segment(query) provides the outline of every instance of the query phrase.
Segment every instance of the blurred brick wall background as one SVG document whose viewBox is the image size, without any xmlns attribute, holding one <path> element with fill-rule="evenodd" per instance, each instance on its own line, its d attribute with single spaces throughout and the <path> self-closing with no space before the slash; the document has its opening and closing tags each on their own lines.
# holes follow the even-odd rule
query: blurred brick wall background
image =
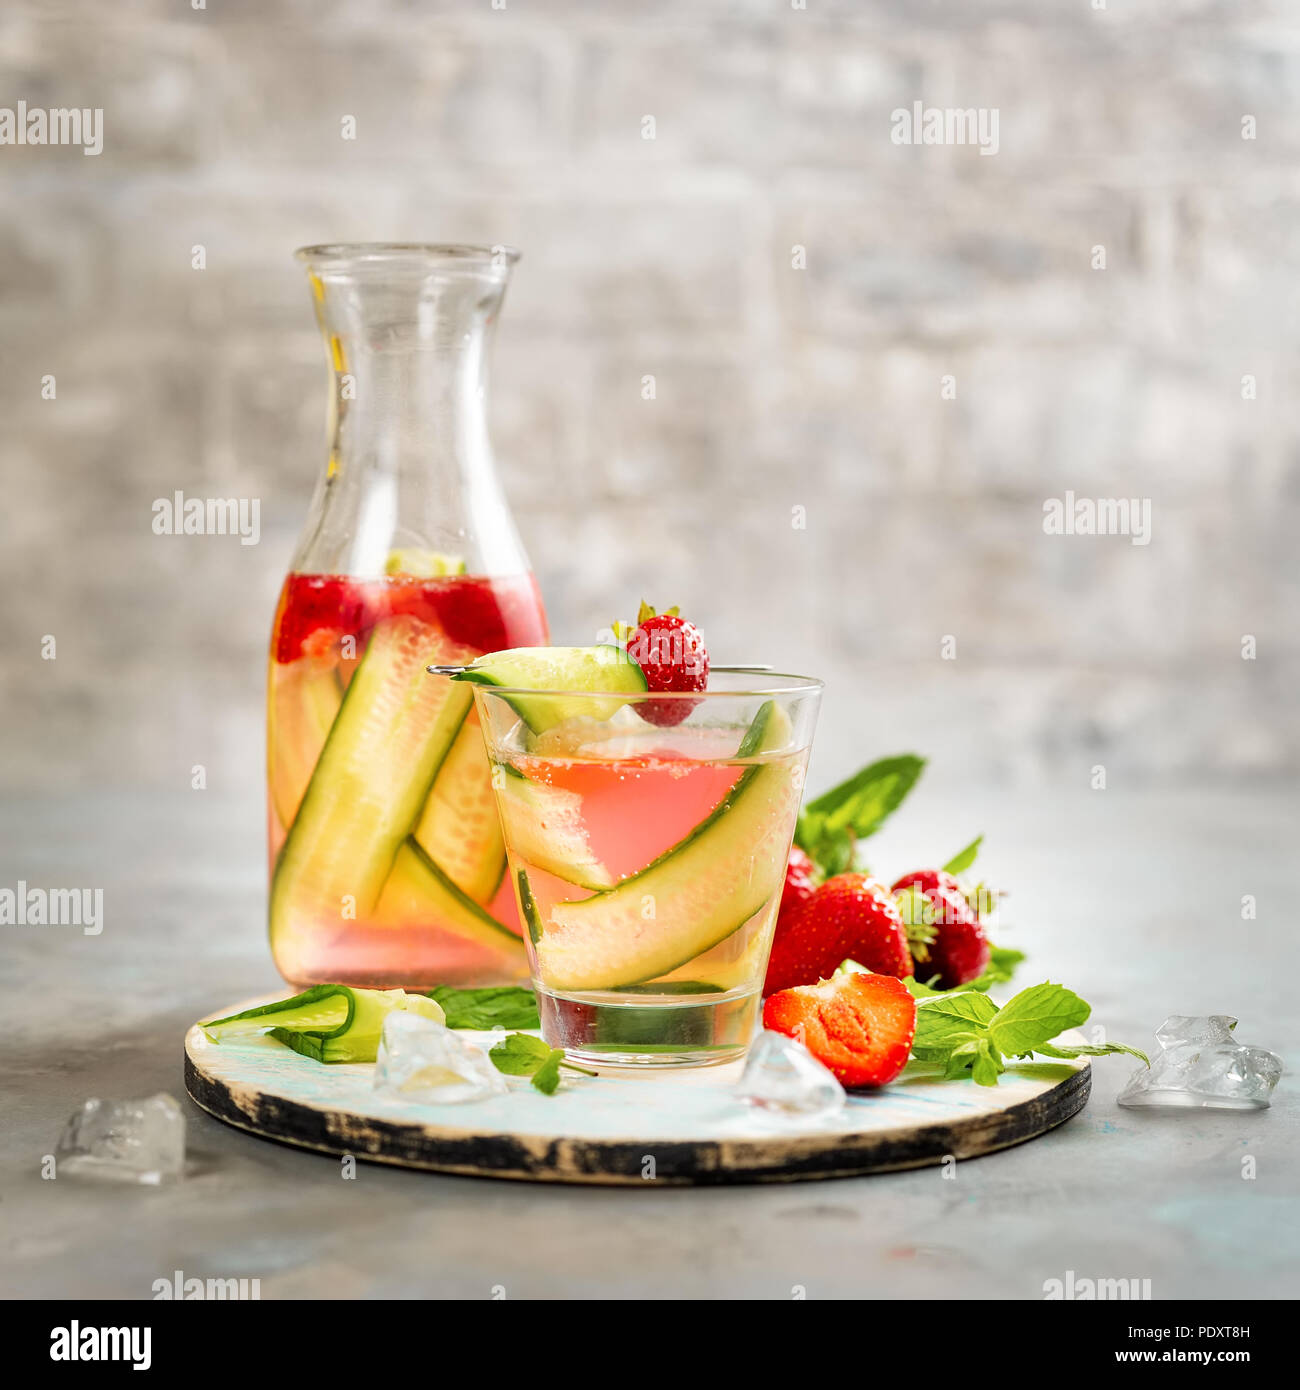
<svg viewBox="0 0 1300 1390">
<path fill-rule="evenodd" d="M 813 780 L 824 784 L 855 759 L 911 747 L 932 754 L 943 777 L 1083 786 L 1095 762 L 1116 782 L 1295 774 L 1297 736 L 1300 315 L 1300 18 L 1288 3 L 1091 0 L 806 0 L 610 0 L 458 0 L 211 0 L 198 12 L 185 0 L 6 0 L 0 27 L 0 105 L 104 107 L 104 153 L 0 146 L 0 385 L 5 413 L 0 551 L 4 784 L 11 788 L 104 783 L 184 788 L 201 762 L 211 789 L 260 797 L 263 658 L 273 603 L 323 457 L 324 362 L 294 246 L 333 239 L 503 240 L 524 249 L 496 345 L 494 431 L 507 486 L 562 640 L 582 640 L 640 597 L 683 604 L 711 636 L 716 659 L 771 660 L 831 681 Z M 262 542 L 154 536 L 151 503 L 173 493 L 261 498 Z M 1042 502 L 1065 493 L 1151 498 L 1152 541 L 1044 535 Z M 914 103 L 999 109 L 1000 152 L 891 144 L 890 111 Z"/>
</svg>

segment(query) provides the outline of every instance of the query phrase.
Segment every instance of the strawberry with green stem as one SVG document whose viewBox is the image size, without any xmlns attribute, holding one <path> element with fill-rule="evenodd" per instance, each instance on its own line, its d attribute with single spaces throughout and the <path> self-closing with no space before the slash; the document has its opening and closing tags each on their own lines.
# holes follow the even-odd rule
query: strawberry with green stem
<svg viewBox="0 0 1300 1390">
<path fill-rule="evenodd" d="M 873 972 L 902 979 L 914 974 L 907 932 L 896 902 L 885 885 L 866 874 L 849 873 L 830 877 L 779 919 L 769 959 L 764 991 L 768 995 L 785 989 L 812 984 L 831 975 L 840 962 L 849 956 Z"/>
<path fill-rule="evenodd" d="M 643 601 L 639 608 L 637 625 L 628 632 L 626 624 L 615 624 L 615 633 L 627 632 L 626 650 L 644 674 L 648 691 L 679 694 L 706 690 L 709 668 L 709 657 L 703 636 L 695 625 L 681 617 L 679 608 L 674 607 L 660 613 Z M 637 712 L 647 721 L 661 727 L 670 727 L 682 723 L 699 702 L 685 699 L 642 701 Z"/>
<path fill-rule="evenodd" d="M 991 946 L 979 920 L 954 879 L 944 874 L 951 882 L 938 882 L 928 889 L 921 886 L 925 879 L 905 876 L 894 884 L 893 889 L 902 921 L 906 924 L 916 964 L 915 977 L 939 989 L 954 989 L 982 977 L 990 964 Z"/>
</svg>

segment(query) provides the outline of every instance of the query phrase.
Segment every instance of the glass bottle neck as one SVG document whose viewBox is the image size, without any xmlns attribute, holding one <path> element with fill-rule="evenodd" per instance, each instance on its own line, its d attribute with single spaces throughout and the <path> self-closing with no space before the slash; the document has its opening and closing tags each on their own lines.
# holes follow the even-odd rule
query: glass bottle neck
<svg viewBox="0 0 1300 1390">
<path fill-rule="evenodd" d="M 509 264 L 483 258 L 468 262 L 431 253 L 389 261 L 309 264 L 318 320 L 327 345 L 331 374 L 328 463 L 296 565 L 351 573 L 382 573 L 395 549 L 425 549 L 477 572 L 506 573 L 527 567 L 496 477 L 487 426 L 487 368 L 491 339 L 509 275 Z"/>
<path fill-rule="evenodd" d="M 377 292 L 353 284 L 343 293 L 326 291 L 321 301 L 321 327 L 326 334 L 334 377 L 329 425 L 331 470 L 357 468 L 393 476 L 448 469 L 468 481 L 475 469 L 490 463 L 486 426 L 487 351 L 504 285 L 487 288 L 487 294 L 414 294 L 406 305 L 390 285 Z"/>
</svg>

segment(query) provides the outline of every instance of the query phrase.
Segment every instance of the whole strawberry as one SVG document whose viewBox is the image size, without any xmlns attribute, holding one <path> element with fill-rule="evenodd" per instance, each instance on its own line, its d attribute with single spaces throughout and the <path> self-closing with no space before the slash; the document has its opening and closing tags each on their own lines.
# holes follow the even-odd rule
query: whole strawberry
<svg viewBox="0 0 1300 1390">
<path fill-rule="evenodd" d="M 766 999 L 763 1012 L 763 1026 L 799 1041 L 847 1087 L 880 1086 L 894 1080 L 907 1065 L 916 1028 L 916 1002 L 900 980 L 881 974 L 844 973 L 812 984 L 783 990 Z"/>
<path fill-rule="evenodd" d="M 908 887 L 914 887 L 927 892 L 934 889 L 943 889 L 961 894 L 962 890 L 958 879 L 952 874 L 940 869 L 924 869 L 903 875 L 892 884 L 891 891 L 896 894 Z"/>
<path fill-rule="evenodd" d="M 628 637 L 627 653 L 641 667 L 649 691 L 679 694 L 705 690 L 707 684 L 709 658 L 702 634 L 695 625 L 680 617 L 677 607 L 660 614 L 643 602 L 638 615 L 638 623 Z M 680 724 L 699 702 L 675 699 L 659 701 L 643 701 L 638 707 L 639 714 L 649 722 L 664 727 Z"/>
<path fill-rule="evenodd" d="M 764 987 L 765 994 L 814 983 L 830 975 L 848 957 L 876 973 L 904 979 L 914 971 L 903 921 L 896 901 L 883 884 L 866 874 L 850 873 L 829 878 L 789 912 L 778 919 Z"/>
<path fill-rule="evenodd" d="M 777 921 L 789 914 L 797 905 L 807 900 L 815 890 L 819 879 L 817 867 L 808 854 L 796 845 L 791 847 L 788 860 L 785 879 Z"/>
<path fill-rule="evenodd" d="M 990 944 L 978 917 L 959 887 L 939 882 L 927 889 L 916 885 L 927 877 L 925 872 L 905 876 L 895 883 L 901 915 L 906 923 L 915 963 L 915 977 L 922 982 L 934 982 L 939 988 L 952 989 L 973 981 L 987 969 L 991 956 Z"/>
</svg>

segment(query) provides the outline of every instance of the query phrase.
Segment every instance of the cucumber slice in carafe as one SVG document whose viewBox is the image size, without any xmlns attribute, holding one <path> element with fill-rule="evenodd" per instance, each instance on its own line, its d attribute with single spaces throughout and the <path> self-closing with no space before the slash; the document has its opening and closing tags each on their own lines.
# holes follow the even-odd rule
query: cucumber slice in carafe
<svg viewBox="0 0 1300 1390">
<path fill-rule="evenodd" d="M 272 804 L 282 829 L 291 826 L 339 708 L 343 691 L 332 664 L 306 658 L 286 665 L 273 662 L 270 674 L 271 690 L 268 722 L 269 782 Z"/>
<path fill-rule="evenodd" d="M 373 920 L 377 926 L 391 925 L 396 931 L 412 924 L 435 925 L 458 937 L 479 944 L 499 956 L 502 973 L 520 977 L 527 969 L 522 939 L 467 896 L 412 838 L 402 844 L 374 911 Z"/>
<path fill-rule="evenodd" d="M 471 709 L 439 771 L 413 835 L 427 855 L 461 892 L 481 905 L 490 902 L 500 884 L 506 861 L 500 820 L 494 800 L 490 767 L 476 716 Z"/>
<path fill-rule="evenodd" d="M 429 663 L 465 661 L 471 653 L 416 617 L 401 615 L 378 622 L 346 693 L 276 865 L 271 891 L 270 928 L 273 947 L 293 934 L 344 921 L 347 909 L 363 920 L 375 907 L 399 850 L 416 823 L 439 770 L 464 721 L 471 697 L 468 687 L 427 675 Z"/>
</svg>

